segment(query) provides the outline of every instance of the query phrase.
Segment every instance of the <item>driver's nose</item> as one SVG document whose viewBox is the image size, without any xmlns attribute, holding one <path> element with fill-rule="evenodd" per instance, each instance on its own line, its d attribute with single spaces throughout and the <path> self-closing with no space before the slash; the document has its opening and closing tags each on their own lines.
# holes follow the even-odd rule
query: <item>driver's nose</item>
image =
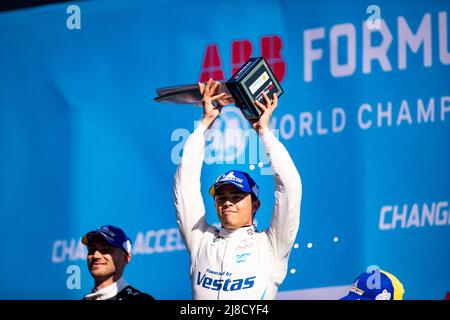
<svg viewBox="0 0 450 320">
<path fill-rule="evenodd" d="M 222 204 L 223 208 L 227 208 L 233 205 L 233 204 L 230 200 L 226 200 L 223 204 L 223 206 Z"/>
</svg>

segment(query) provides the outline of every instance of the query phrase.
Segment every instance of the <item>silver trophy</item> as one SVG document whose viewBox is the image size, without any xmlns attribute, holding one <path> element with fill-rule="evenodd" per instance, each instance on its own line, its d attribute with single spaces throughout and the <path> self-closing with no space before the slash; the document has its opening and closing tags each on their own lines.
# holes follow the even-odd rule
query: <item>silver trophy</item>
<svg viewBox="0 0 450 320">
<path fill-rule="evenodd" d="M 181 104 L 193 104 L 198 106 L 202 106 L 202 96 L 200 92 L 197 84 L 190 84 L 188 85 L 182 85 L 160 88 L 156 89 L 157 96 L 153 99 L 158 102 L 163 102 Z M 225 93 L 225 96 L 221 100 L 225 105 L 230 104 L 234 104 L 235 101 L 225 84 L 221 83 L 219 92 L 216 94 Z"/>
<path fill-rule="evenodd" d="M 264 93 L 272 100 L 275 92 L 279 98 L 284 92 L 280 85 L 270 67 L 263 57 L 256 57 L 248 59 L 231 78 L 226 83 L 221 83 L 220 88 L 215 94 L 225 93 L 225 96 L 220 99 L 220 105 L 234 104 L 240 109 L 244 116 L 249 120 L 254 120 L 259 119 L 263 111 L 254 103 L 257 101 L 264 103 Z M 202 96 L 196 83 L 191 85 L 182 85 L 156 89 L 157 96 L 154 100 L 160 102 L 178 103 L 187 104 L 202 105 Z"/>
</svg>

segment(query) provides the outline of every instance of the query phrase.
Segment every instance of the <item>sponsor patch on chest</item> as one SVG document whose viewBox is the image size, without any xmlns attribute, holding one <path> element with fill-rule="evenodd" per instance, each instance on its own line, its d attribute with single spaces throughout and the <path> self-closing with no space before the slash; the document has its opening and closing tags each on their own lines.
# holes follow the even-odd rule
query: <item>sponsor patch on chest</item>
<svg viewBox="0 0 450 320">
<path fill-rule="evenodd" d="M 238 263 L 242 263 L 244 262 L 250 257 L 251 253 L 252 252 L 247 252 L 243 253 L 237 253 L 235 257 L 235 262 Z"/>
</svg>

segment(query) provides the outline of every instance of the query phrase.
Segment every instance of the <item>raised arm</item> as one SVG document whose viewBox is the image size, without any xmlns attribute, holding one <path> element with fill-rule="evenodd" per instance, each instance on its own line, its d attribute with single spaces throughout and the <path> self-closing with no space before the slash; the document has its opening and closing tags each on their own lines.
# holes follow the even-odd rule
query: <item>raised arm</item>
<svg viewBox="0 0 450 320">
<path fill-rule="evenodd" d="M 275 258 L 283 262 L 287 262 L 291 248 L 294 243 L 298 230 L 300 221 L 300 209 L 302 193 L 302 188 L 300 176 L 288 152 L 281 142 L 268 130 L 261 137 L 273 171 L 275 186 L 275 199 L 271 222 L 268 232 L 269 238 L 272 245 Z"/>
<path fill-rule="evenodd" d="M 211 103 L 224 95 L 212 95 L 217 91 L 220 84 L 211 80 L 206 84 L 199 84 L 199 89 L 203 97 L 203 117 L 200 124 L 187 140 L 184 147 L 181 162 L 175 175 L 174 184 L 174 201 L 177 218 L 177 223 L 182 237 L 191 256 L 197 250 L 196 246 L 197 240 L 206 230 L 208 226 L 206 222 L 206 214 L 203 199 L 201 193 L 201 185 L 200 180 L 205 148 L 204 132 L 209 128 L 220 113 L 222 105 L 220 104 L 216 107 Z"/>
<path fill-rule="evenodd" d="M 300 176 L 288 152 L 284 146 L 272 133 L 268 127 L 269 120 L 278 103 L 276 94 L 271 102 L 265 93 L 266 106 L 259 102 L 255 102 L 257 106 L 263 110 L 263 113 L 259 120 L 252 123 L 252 127 L 257 131 L 263 143 L 273 171 L 275 186 L 275 200 L 270 227 L 267 232 L 273 251 L 274 257 L 281 263 L 286 263 L 289 257 L 289 254 L 296 237 L 299 226 L 300 218 L 300 209 L 302 193 L 302 188 Z"/>
</svg>

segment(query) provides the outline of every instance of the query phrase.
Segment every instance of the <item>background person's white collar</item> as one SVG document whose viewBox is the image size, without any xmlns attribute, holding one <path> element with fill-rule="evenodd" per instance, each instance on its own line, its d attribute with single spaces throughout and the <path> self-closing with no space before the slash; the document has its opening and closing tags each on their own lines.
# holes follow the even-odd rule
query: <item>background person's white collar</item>
<svg viewBox="0 0 450 320">
<path fill-rule="evenodd" d="M 87 294 L 85 297 L 86 300 L 106 300 L 111 298 L 115 296 L 126 287 L 128 286 L 128 284 L 124 279 L 123 277 L 122 277 L 109 286 L 96 291 L 95 292 L 95 288 L 93 289 L 91 293 Z"/>
</svg>

